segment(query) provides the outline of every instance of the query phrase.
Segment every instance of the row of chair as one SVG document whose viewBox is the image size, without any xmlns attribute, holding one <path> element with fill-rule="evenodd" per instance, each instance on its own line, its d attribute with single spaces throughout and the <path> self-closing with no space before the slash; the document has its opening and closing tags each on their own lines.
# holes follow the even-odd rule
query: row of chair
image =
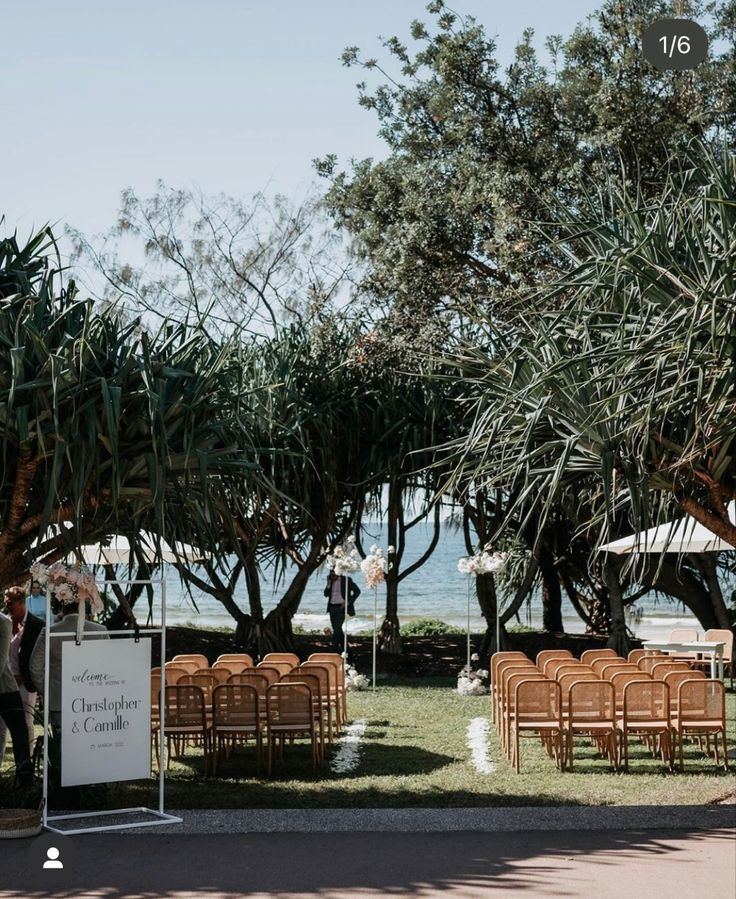
<svg viewBox="0 0 736 899">
<path fill-rule="evenodd" d="M 166 665 L 165 714 L 165 733 L 170 765 L 172 740 L 179 756 L 188 741 L 195 739 L 203 746 L 206 772 L 211 758 L 213 773 L 217 771 L 218 758 L 231 752 L 236 742 L 254 736 L 256 744 L 256 769 L 260 773 L 263 735 L 266 735 L 268 747 L 268 773 L 272 771 L 275 740 L 279 739 L 282 754 L 286 737 L 308 736 L 311 744 L 313 768 L 323 760 L 327 743 L 331 742 L 347 720 L 343 658 L 335 653 L 315 653 L 303 664 L 294 654 L 270 654 L 257 666 L 244 666 L 232 673 L 234 658 L 220 657 L 211 668 L 200 667 L 183 674 L 176 667 L 183 660 L 176 658 Z M 153 669 L 151 675 L 153 734 L 157 753 L 161 670 Z M 177 682 L 169 685 L 171 671 Z M 187 661 L 202 664 L 201 659 Z"/>
<path fill-rule="evenodd" d="M 704 673 L 691 671 L 685 662 L 663 662 L 661 654 L 638 656 L 638 665 L 618 657 L 613 650 L 597 650 L 578 661 L 567 650 L 551 650 L 538 654 L 536 665 L 519 652 L 496 653 L 491 660 L 491 713 L 505 751 L 516 771 L 520 770 L 519 737 L 536 734 L 560 768 L 573 766 L 573 737 L 581 735 L 593 738 L 612 766 L 628 769 L 628 745 L 630 736 L 643 736 L 671 769 L 674 763 L 674 740 L 678 739 L 680 766 L 684 765 L 683 741 L 687 735 L 706 736 L 709 750 L 712 735 L 717 764 L 719 760 L 718 741 L 722 740 L 724 767 L 728 766 L 725 718 L 725 693 L 721 681 L 706 679 Z"/>
</svg>

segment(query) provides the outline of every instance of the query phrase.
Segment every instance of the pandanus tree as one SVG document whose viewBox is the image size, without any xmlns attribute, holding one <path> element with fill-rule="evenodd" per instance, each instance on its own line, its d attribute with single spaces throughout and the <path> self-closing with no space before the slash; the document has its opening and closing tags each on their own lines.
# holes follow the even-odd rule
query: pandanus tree
<svg viewBox="0 0 736 899">
<path fill-rule="evenodd" d="M 241 399 L 239 412 L 260 448 L 257 454 L 261 485 L 247 489 L 234 488 L 222 505 L 222 540 L 230 550 L 227 560 L 205 572 L 182 571 L 187 581 L 219 598 L 228 597 L 228 610 L 247 627 L 260 652 L 292 647 L 292 618 L 298 609 L 307 582 L 323 562 L 328 550 L 355 529 L 364 499 L 379 471 L 380 457 L 375 448 L 381 434 L 371 428 L 375 389 L 356 362 L 358 330 L 333 317 L 307 327 L 287 326 L 277 328 L 271 336 L 251 339 L 240 344 L 230 390 Z M 282 592 L 274 609 L 265 609 L 263 585 L 270 579 Z M 249 607 L 247 617 L 233 597 L 233 592 L 241 587 Z"/>
<path fill-rule="evenodd" d="M 51 561 L 66 556 L 71 550 L 119 532 L 130 536 L 134 545 L 143 526 L 166 539 L 195 538 L 216 555 L 218 551 L 216 506 L 231 481 L 257 480 L 252 448 L 230 393 L 226 373 L 228 350 L 210 340 L 203 327 L 164 323 L 153 333 L 113 309 L 99 311 L 91 301 L 79 299 L 73 281 L 64 286 L 51 232 L 43 230 L 22 247 L 14 236 L 0 242 L 0 438 L 3 444 L 0 471 L 0 586 L 23 579 L 34 560 Z"/>
<path fill-rule="evenodd" d="M 560 310 L 535 316 L 525 333 L 486 320 L 493 355 L 469 348 L 465 356 L 470 368 L 479 365 L 484 374 L 473 381 L 477 390 L 474 422 L 460 450 L 459 471 L 516 494 L 518 507 L 538 516 L 541 530 L 556 507 L 563 506 L 576 526 L 572 537 L 583 535 L 593 548 L 618 534 L 646 528 L 679 507 L 736 547 L 736 525 L 728 519 L 727 502 L 736 495 L 733 446 L 736 435 L 734 372 L 736 293 L 733 234 L 736 226 L 736 160 L 728 148 L 720 155 L 696 144 L 679 168 L 674 165 L 657 200 L 644 203 L 636 193 L 612 182 L 579 206 L 564 222 L 567 237 L 558 248 L 569 256 L 570 268 L 544 296 L 542 305 L 557 304 Z M 645 559 L 625 573 L 612 556 L 591 557 L 610 600 L 612 643 L 622 649 L 625 643 L 624 594 L 626 579 L 654 585 L 664 563 Z M 711 609 L 704 620 L 726 621 L 720 589 L 710 590 Z"/>
</svg>

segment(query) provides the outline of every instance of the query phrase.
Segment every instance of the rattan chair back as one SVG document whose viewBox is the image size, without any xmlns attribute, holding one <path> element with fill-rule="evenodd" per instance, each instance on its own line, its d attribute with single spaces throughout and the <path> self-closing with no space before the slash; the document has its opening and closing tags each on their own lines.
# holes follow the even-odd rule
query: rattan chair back
<svg viewBox="0 0 736 899">
<path fill-rule="evenodd" d="M 172 662 L 165 663 L 165 678 L 167 685 L 172 685 L 178 683 L 179 679 L 187 674 L 191 673 L 190 669 L 185 666 L 176 664 Z"/>
<path fill-rule="evenodd" d="M 269 686 L 278 682 L 283 673 L 278 666 L 268 666 L 261 664 L 253 668 L 254 672 L 262 675 L 268 678 L 269 682 Z"/>
<path fill-rule="evenodd" d="M 585 650 L 581 656 L 581 661 L 587 664 L 592 664 L 595 660 L 609 658 L 620 658 L 616 652 L 616 651 L 610 648 L 600 648 L 602 649 Z"/>
<path fill-rule="evenodd" d="M 297 666 L 301 663 L 299 658 L 295 653 L 281 652 L 271 652 L 264 655 L 261 661 L 266 664 L 270 664 L 274 662 L 282 663 L 286 662 L 291 664 L 292 668 Z"/>
<path fill-rule="evenodd" d="M 254 660 L 248 653 L 227 653 L 225 654 L 221 654 L 216 660 L 215 665 L 221 662 L 226 664 L 230 662 L 237 663 L 241 663 L 249 667 L 254 667 Z"/>
<path fill-rule="evenodd" d="M 187 663 L 196 663 L 197 667 L 196 670 L 209 667 L 209 660 L 204 654 L 198 653 L 189 653 L 185 654 L 179 654 L 174 656 L 171 660 L 177 663 L 183 662 Z"/>
<path fill-rule="evenodd" d="M 573 658 L 572 652 L 566 649 L 556 649 L 554 650 L 544 650 L 539 652 L 536 657 L 535 662 L 540 671 L 544 669 L 544 663 L 549 659 L 569 659 Z"/>
<path fill-rule="evenodd" d="M 195 685 L 201 688 L 204 694 L 206 705 L 210 705 L 212 701 L 212 694 L 214 689 L 218 684 L 217 679 L 208 673 L 197 672 L 197 673 L 185 675 L 178 681 L 177 685 Z"/>
<path fill-rule="evenodd" d="M 684 661 L 669 661 L 663 660 L 652 666 L 651 673 L 653 679 L 659 680 L 663 680 L 666 674 L 673 671 L 680 671 L 687 672 L 691 671 L 689 664 Z"/>
</svg>

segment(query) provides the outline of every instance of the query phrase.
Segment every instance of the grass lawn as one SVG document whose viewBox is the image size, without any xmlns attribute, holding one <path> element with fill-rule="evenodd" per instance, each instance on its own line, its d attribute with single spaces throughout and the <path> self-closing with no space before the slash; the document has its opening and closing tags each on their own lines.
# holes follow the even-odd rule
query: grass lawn
<svg viewBox="0 0 736 899">
<path fill-rule="evenodd" d="M 312 776 L 307 745 L 288 746 L 271 779 L 255 779 L 255 753 L 252 745 L 241 748 L 220 767 L 217 778 L 203 776 L 202 754 L 191 747 L 183 759 L 173 761 L 167 783 L 168 808 L 413 807 L 559 805 L 655 805 L 706 803 L 734 790 L 733 773 L 724 773 L 693 744 L 686 749 L 685 773 L 670 773 L 639 744 L 632 746 L 629 773 L 611 773 L 607 763 L 582 741 L 576 741 L 574 772 L 560 773 L 536 740 L 522 740 L 522 773 L 515 774 L 503 756 L 494 729 L 490 730 L 490 762 L 496 766 L 492 773 L 479 774 L 472 765 L 466 730 L 473 718 L 489 716 L 489 697 L 461 697 L 453 690 L 454 680 L 431 679 L 383 683 L 377 691 L 349 694 L 349 719 L 366 721 L 366 728 L 359 745 L 359 762 L 353 773 L 332 774 L 328 763 L 336 750 L 331 750 L 322 769 Z M 103 804 L 114 807 L 156 804 L 156 789 L 149 783 L 113 784 Z M 736 693 L 727 693 L 730 747 L 736 746 Z M 6 759 L 0 782 L 1 804 L 9 804 L 10 766 Z M 92 795 L 87 804 L 103 808 L 100 795 Z"/>
</svg>

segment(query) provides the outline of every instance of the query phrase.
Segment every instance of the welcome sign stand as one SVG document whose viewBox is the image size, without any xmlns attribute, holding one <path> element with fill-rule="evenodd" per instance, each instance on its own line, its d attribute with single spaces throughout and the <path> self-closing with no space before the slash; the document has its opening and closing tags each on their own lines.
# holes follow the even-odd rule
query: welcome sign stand
<svg viewBox="0 0 736 899">
<path fill-rule="evenodd" d="M 46 607 L 44 699 L 43 827 L 49 831 L 68 835 L 179 823 L 183 819 L 166 813 L 164 808 L 166 599 L 165 580 L 106 581 L 105 585 L 127 586 L 140 585 L 156 586 L 160 589 L 162 604 L 161 627 L 147 629 L 143 638 L 137 629 L 100 632 L 83 632 L 81 644 L 70 631 L 51 632 L 50 602 Z M 161 680 L 159 703 L 159 809 L 140 807 L 55 815 L 48 815 L 48 753 L 51 641 L 64 637 L 57 655 L 61 657 L 61 786 L 67 786 L 149 778 L 151 774 L 151 734 L 150 683 L 151 639 L 152 634 L 160 634 Z M 148 815 L 150 819 L 94 825 L 94 819 L 132 816 Z M 62 821 L 80 821 L 77 827 L 57 826 Z M 102 638 L 108 635 L 128 638 L 111 641 Z"/>
</svg>

